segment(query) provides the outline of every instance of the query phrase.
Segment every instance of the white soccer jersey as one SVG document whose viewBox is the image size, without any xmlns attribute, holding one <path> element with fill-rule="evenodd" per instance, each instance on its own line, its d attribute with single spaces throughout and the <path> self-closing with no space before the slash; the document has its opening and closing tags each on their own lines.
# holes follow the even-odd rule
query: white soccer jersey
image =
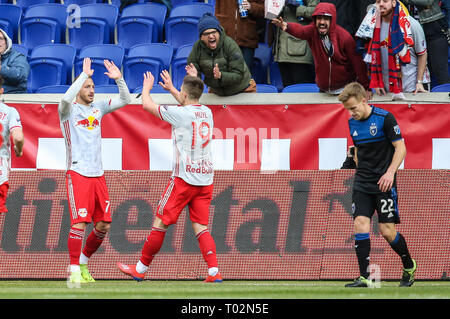
<svg viewBox="0 0 450 319">
<path fill-rule="evenodd" d="M 213 182 L 213 168 L 211 148 L 214 122 L 212 113 L 210 109 L 203 105 L 171 106 L 160 105 L 158 109 L 161 118 L 172 125 L 173 149 L 173 170 L 172 175 L 181 178 L 189 184 L 199 186 L 211 185 Z"/>
<path fill-rule="evenodd" d="M 130 97 L 128 89 L 125 83 L 122 79 L 116 81 L 119 87 L 119 98 L 93 102 L 90 106 L 83 105 L 75 102 L 67 102 L 72 101 L 87 78 L 83 72 L 82 74 L 66 93 L 62 101 L 59 106 L 60 125 L 66 146 L 66 169 L 74 171 L 84 176 L 90 177 L 103 176 L 101 142 L 102 144 L 101 131 L 101 120 L 103 116 L 129 103 Z"/>
<path fill-rule="evenodd" d="M 22 126 L 19 114 L 15 108 L 6 105 L 0 102 L 0 129 L 1 133 L 0 142 L 0 185 L 7 181 L 8 181 L 10 162 L 11 153 L 10 134 L 11 130 L 17 127 L 22 129 Z"/>
</svg>

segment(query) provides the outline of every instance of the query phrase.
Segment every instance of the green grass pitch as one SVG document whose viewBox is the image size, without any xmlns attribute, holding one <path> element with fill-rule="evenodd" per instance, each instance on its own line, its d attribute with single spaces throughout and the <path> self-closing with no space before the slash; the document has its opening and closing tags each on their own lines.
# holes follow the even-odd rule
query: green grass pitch
<svg viewBox="0 0 450 319">
<path fill-rule="evenodd" d="M 207 284 L 200 281 L 158 281 L 148 280 L 141 282 L 136 282 L 132 280 L 99 280 L 93 283 L 72 286 L 65 281 L 0 281 L 0 299 L 152 299 L 365 299 L 450 299 L 450 281 L 416 281 L 412 287 L 399 289 L 397 281 L 382 281 L 379 288 L 344 288 L 345 281 L 225 281 L 221 283 Z"/>
</svg>

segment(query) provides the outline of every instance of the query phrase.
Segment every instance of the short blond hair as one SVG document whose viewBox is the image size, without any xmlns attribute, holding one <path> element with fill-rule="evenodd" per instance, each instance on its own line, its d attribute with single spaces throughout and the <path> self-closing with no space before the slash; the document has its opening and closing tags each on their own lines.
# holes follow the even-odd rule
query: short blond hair
<svg viewBox="0 0 450 319">
<path fill-rule="evenodd" d="M 338 99 L 341 103 L 345 103 L 346 102 L 351 98 L 353 97 L 360 101 L 366 97 L 366 91 L 365 89 L 360 83 L 356 82 L 351 82 L 344 87 L 343 91 L 339 94 Z"/>
</svg>

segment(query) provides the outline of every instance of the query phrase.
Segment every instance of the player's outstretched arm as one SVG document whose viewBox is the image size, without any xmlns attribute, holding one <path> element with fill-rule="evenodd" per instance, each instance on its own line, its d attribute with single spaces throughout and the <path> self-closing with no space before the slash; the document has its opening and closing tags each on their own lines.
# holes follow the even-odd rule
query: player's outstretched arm
<svg viewBox="0 0 450 319">
<path fill-rule="evenodd" d="M 147 111 L 153 115 L 159 118 L 160 118 L 160 116 L 158 110 L 158 106 L 153 100 L 150 95 L 150 91 L 152 88 L 154 84 L 154 78 L 151 72 L 147 71 L 143 76 L 144 78 L 143 82 L 142 95 L 141 93 L 142 99 L 143 109 Z"/>
<path fill-rule="evenodd" d="M 182 98 L 180 93 L 174 86 L 169 73 L 167 70 L 163 70 L 161 73 L 161 77 L 163 81 L 158 83 L 166 90 L 169 91 L 176 100 L 181 104 L 182 104 Z"/>
<path fill-rule="evenodd" d="M 70 107 L 72 102 L 82 87 L 83 83 L 91 76 L 93 75 L 94 71 L 91 67 L 91 62 L 90 58 L 84 58 L 83 63 L 83 71 L 76 80 L 70 87 L 63 96 L 59 105 L 58 109 L 60 114 L 66 114 L 70 111 Z"/>
<path fill-rule="evenodd" d="M 14 150 L 17 157 L 21 157 L 23 155 L 24 137 L 23 131 L 21 127 L 16 127 L 11 130 L 11 135 L 13 142 L 14 146 Z"/>
<path fill-rule="evenodd" d="M 120 70 L 114 63 L 113 61 L 104 60 L 104 65 L 107 70 L 105 73 L 109 78 L 114 79 L 119 89 L 119 97 L 111 100 L 110 107 L 112 112 L 113 111 L 127 105 L 131 102 L 131 96 L 129 90 Z"/>
</svg>

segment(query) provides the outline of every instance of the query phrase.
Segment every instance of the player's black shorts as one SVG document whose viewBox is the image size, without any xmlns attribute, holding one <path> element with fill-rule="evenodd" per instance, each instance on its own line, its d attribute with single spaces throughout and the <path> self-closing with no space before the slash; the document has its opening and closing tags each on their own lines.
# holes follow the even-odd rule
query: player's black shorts
<svg viewBox="0 0 450 319">
<path fill-rule="evenodd" d="M 392 188 L 390 191 L 382 193 L 374 194 L 366 193 L 355 190 L 353 191 L 352 200 L 352 209 L 353 217 L 364 216 L 371 218 L 376 210 L 378 214 L 378 223 L 392 223 L 399 224 L 400 222 L 398 207 L 397 194 L 396 188 Z"/>
</svg>

